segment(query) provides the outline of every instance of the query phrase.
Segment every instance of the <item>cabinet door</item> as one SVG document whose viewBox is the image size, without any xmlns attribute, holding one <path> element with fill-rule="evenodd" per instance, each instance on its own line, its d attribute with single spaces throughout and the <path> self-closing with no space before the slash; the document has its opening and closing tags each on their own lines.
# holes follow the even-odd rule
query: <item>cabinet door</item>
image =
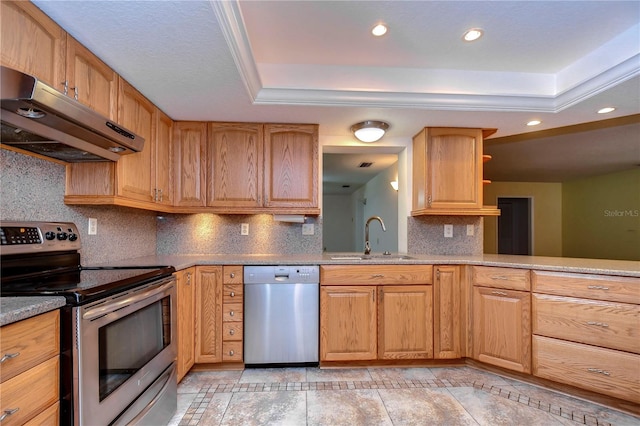
<svg viewBox="0 0 640 426">
<path fill-rule="evenodd" d="M 377 339 L 376 332 L 376 286 L 322 286 L 320 292 L 320 357 L 322 361 L 376 360 Z"/>
<path fill-rule="evenodd" d="M 108 66 L 86 48 L 70 36 L 67 36 L 66 78 L 68 83 L 68 96 L 74 97 L 80 102 L 95 111 L 112 120 L 116 120 L 118 100 L 118 75 Z"/>
<path fill-rule="evenodd" d="M 482 207 L 482 129 L 452 128 L 427 128 L 414 137 L 413 142 L 414 159 L 413 166 L 414 173 L 413 178 L 413 209 L 478 209 Z"/>
<path fill-rule="evenodd" d="M 174 122 L 173 154 L 174 168 L 174 206 L 205 206 L 205 181 L 206 177 L 204 163 L 206 152 L 207 124 L 203 122 Z"/>
<path fill-rule="evenodd" d="M 222 308 L 223 298 L 222 267 L 218 266 L 196 266 L 196 344 L 195 363 L 216 363 L 222 361 Z"/>
<path fill-rule="evenodd" d="M 172 148 L 173 122 L 171 118 L 158 109 L 156 109 L 156 135 L 155 166 L 152 170 L 153 174 L 152 180 L 155 182 L 154 197 L 156 203 L 167 205 L 172 205 L 173 198 L 172 171 Z"/>
<path fill-rule="evenodd" d="M 1 1 L 0 6 L 0 32 L 0 56 L 2 65 L 30 74 L 63 92 L 65 76 L 66 32 L 32 3 L 27 1 Z"/>
<path fill-rule="evenodd" d="M 125 80 L 120 79 L 118 122 L 127 128 L 143 137 L 145 141 L 143 150 L 137 153 L 122 156 L 117 163 L 117 187 L 118 195 L 132 199 L 150 202 L 154 201 L 153 192 L 154 184 L 152 180 L 152 166 L 155 160 L 155 141 L 156 107 Z"/>
<path fill-rule="evenodd" d="M 474 359 L 501 367 L 525 373 L 531 373 L 531 305 L 529 292 L 517 291 L 479 287 L 473 287 L 473 347 Z"/>
<path fill-rule="evenodd" d="M 393 286 L 379 286 L 379 293 L 378 314 L 380 319 L 378 333 L 378 359 L 422 359 L 433 358 L 433 328 L 432 317 L 433 313 L 432 296 L 432 287 L 427 285 Z"/>
<path fill-rule="evenodd" d="M 195 360 L 195 278 L 195 268 L 190 268 L 176 273 L 177 285 L 178 328 L 177 378 L 178 382 L 185 376 L 194 364 Z"/>
<path fill-rule="evenodd" d="M 215 207 L 261 207 L 263 155 L 263 125 L 248 123 L 210 123 L 208 131 L 207 162 L 207 205 Z"/>
<path fill-rule="evenodd" d="M 437 359 L 461 358 L 461 295 L 460 270 L 458 266 L 453 265 L 435 266 L 434 293 L 434 357 Z"/>
<path fill-rule="evenodd" d="M 318 125 L 289 125 L 267 124 L 265 128 L 264 176 L 265 196 L 264 204 L 268 207 L 289 207 L 314 208 L 318 207 Z"/>
</svg>

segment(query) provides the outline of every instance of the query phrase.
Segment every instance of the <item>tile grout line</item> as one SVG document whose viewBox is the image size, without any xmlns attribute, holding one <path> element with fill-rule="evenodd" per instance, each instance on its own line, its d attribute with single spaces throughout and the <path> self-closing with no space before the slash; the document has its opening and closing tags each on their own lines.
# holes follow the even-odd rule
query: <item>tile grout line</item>
<svg viewBox="0 0 640 426">
<path fill-rule="evenodd" d="M 213 395 L 217 393 L 251 393 L 285 391 L 295 391 L 350 390 L 372 390 L 383 389 L 387 390 L 420 388 L 427 389 L 467 387 L 471 387 L 514 402 L 547 412 L 578 423 L 593 426 L 611 426 L 609 422 L 601 421 L 596 415 L 570 410 L 531 398 L 523 394 L 503 389 L 499 386 L 476 381 L 470 382 L 445 379 L 430 379 L 422 380 L 414 379 L 412 380 L 381 380 L 359 381 L 328 381 L 306 382 L 238 383 L 224 383 L 202 386 L 181 420 L 178 426 L 197 426 Z"/>
</svg>

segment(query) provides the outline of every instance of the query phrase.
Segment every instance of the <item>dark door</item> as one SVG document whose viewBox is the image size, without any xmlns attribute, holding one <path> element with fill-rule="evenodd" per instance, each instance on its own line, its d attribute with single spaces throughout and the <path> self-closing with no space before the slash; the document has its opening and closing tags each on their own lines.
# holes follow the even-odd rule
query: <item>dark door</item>
<svg viewBox="0 0 640 426">
<path fill-rule="evenodd" d="M 506 254 L 531 255 L 531 208 L 530 210 L 531 200 L 528 198 L 498 198 L 498 207 L 501 211 L 501 215 L 498 218 L 498 254 Z"/>
</svg>

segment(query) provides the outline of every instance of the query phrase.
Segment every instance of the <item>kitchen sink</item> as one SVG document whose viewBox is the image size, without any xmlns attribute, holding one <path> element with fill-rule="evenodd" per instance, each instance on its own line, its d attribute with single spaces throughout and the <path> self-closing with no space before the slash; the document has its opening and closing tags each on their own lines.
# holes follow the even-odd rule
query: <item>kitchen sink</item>
<svg viewBox="0 0 640 426">
<path fill-rule="evenodd" d="M 343 255 L 331 255 L 331 260 L 356 260 L 360 261 L 375 260 L 393 260 L 397 261 L 406 260 L 411 260 L 415 258 L 407 255 L 391 254 L 385 254 L 363 255 L 357 255 L 345 254 Z"/>
</svg>

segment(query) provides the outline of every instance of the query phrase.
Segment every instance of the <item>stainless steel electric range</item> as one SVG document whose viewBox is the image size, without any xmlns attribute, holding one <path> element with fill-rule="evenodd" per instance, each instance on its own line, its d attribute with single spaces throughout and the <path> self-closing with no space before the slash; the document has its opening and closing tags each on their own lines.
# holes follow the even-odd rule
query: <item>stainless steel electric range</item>
<svg viewBox="0 0 640 426">
<path fill-rule="evenodd" d="M 61 309 L 61 388 L 61 425 L 110 425 L 131 424 L 150 425 L 167 424 L 176 410 L 177 400 L 175 361 L 177 340 L 176 331 L 176 285 L 172 266 L 110 267 L 86 267 L 81 264 L 79 251 L 81 246 L 78 230 L 74 223 L 54 222 L 0 222 L 1 296 L 64 296 L 67 304 Z"/>
</svg>

